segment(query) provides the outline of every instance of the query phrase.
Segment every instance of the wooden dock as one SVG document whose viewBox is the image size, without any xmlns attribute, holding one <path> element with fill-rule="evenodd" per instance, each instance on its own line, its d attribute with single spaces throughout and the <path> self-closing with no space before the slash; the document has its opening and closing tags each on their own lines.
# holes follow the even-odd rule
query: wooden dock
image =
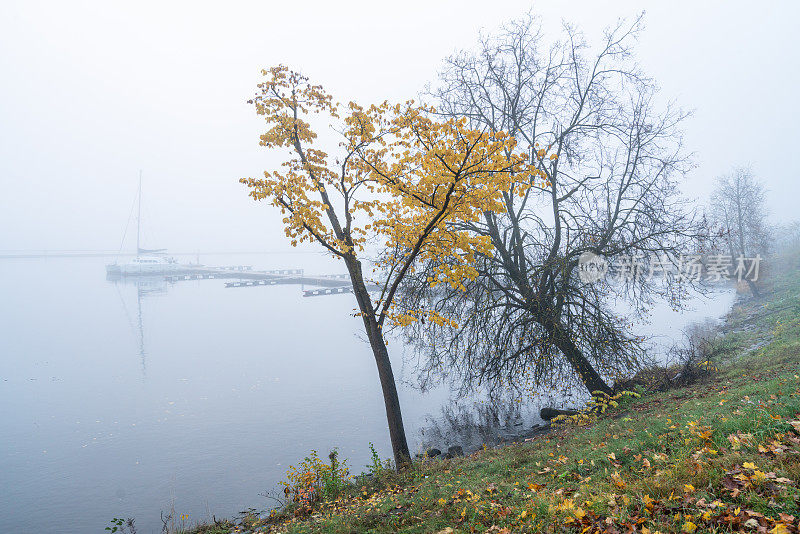
<svg viewBox="0 0 800 534">
<path fill-rule="evenodd" d="M 348 274 L 320 275 L 306 275 L 303 269 L 254 270 L 249 266 L 206 267 L 198 265 L 197 267 L 190 267 L 165 276 L 165 281 L 172 282 L 212 279 L 229 279 L 225 284 L 225 288 L 236 288 L 277 285 L 282 284 L 295 284 L 311 286 L 318 286 L 315 288 L 302 290 L 305 297 L 352 293 L 351 283 Z"/>
<path fill-rule="evenodd" d="M 302 272 L 297 274 L 275 274 L 265 271 L 252 271 L 245 273 L 239 273 L 235 276 L 229 276 L 229 278 L 238 278 L 239 280 L 235 282 L 227 282 L 225 287 L 250 287 L 258 285 L 293 284 L 328 287 L 333 287 L 350 286 L 349 276 L 345 275 L 342 276 L 338 275 L 333 276 L 327 275 L 306 275 Z M 249 281 L 259 283 L 244 283 Z"/>
<path fill-rule="evenodd" d="M 225 287 L 250 287 L 262 285 L 275 285 L 279 283 L 277 280 L 265 280 L 244 280 L 240 281 L 226 282 Z"/>
<path fill-rule="evenodd" d="M 303 290 L 303 296 L 308 297 L 330 295 L 346 293 L 352 293 L 352 288 L 349 284 L 348 286 L 334 287 L 325 288 L 308 290 Z"/>
</svg>

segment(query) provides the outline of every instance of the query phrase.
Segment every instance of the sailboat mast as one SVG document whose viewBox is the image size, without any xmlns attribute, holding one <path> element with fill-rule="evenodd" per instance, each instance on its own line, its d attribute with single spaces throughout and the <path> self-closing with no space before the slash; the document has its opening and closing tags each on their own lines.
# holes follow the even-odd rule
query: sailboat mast
<svg viewBox="0 0 800 534">
<path fill-rule="evenodd" d="M 138 201 L 137 203 L 138 207 L 137 220 L 137 256 L 139 255 L 141 250 L 140 245 L 140 232 L 141 210 L 141 203 L 142 181 L 142 172 L 140 169 L 139 174 Z"/>
</svg>

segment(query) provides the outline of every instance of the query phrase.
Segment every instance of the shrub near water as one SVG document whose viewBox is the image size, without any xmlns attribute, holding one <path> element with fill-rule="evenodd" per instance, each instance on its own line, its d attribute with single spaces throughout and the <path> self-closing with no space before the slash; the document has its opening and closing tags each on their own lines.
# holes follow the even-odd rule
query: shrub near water
<svg viewBox="0 0 800 534">
<path fill-rule="evenodd" d="M 280 482 L 284 489 L 284 493 L 289 501 L 298 505 L 296 515 L 310 512 L 312 503 L 321 500 L 330 500 L 336 498 L 351 478 L 346 462 L 338 460 L 338 453 L 335 449 L 329 455 L 330 465 L 322 461 L 315 450 L 296 466 L 290 466 L 286 475 L 286 481 Z"/>
<path fill-rule="evenodd" d="M 599 416 L 603 415 L 610 409 L 616 409 L 624 399 L 641 397 L 642 388 L 640 392 L 626 391 L 620 391 L 614 395 L 610 395 L 600 391 L 594 392 L 592 397 L 584 408 L 572 415 L 559 415 L 551 420 L 557 425 L 570 425 L 581 426 L 588 425 L 596 421 Z"/>
</svg>

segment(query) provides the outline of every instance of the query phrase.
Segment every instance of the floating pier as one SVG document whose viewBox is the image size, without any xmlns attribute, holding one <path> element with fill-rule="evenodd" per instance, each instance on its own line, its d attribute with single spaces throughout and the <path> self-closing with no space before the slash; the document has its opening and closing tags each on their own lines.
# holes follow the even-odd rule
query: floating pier
<svg viewBox="0 0 800 534">
<path fill-rule="evenodd" d="M 279 283 L 277 280 L 248 280 L 244 281 L 225 282 L 225 287 L 249 287 L 263 285 L 275 285 Z"/>
<path fill-rule="evenodd" d="M 340 286 L 342 287 L 324 288 L 320 289 L 304 290 L 302 296 L 306 297 L 329 295 L 347 293 L 352 293 L 352 287 L 348 286 Z"/>
<path fill-rule="evenodd" d="M 229 279 L 225 284 L 225 288 L 235 288 L 278 285 L 279 284 L 297 284 L 311 286 L 318 286 L 313 289 L 303 289 L 303 296 L 306 297 L 352 293 L 349 274 L 306 275 L 303 269 L 287 269 L 255 270 L 250 266 L 239 265 L 231 266 L 211 267 L 200 265 L 185 265 L 179 270 L 162 275 L 167 282 L 174 282 L 211 279 Z M 152 276 L 158 276 L 155 272 Z"/>
<path fill-rule="evenodd" d="M 308 275 L 304 274 L 303 269 L 297 270 L 267 271 L 252 271 L 234 274 L 230 273 L 225 273 L 225 277 L 230 278 L 238 278 L 242 283 L 246 280 L 251 281 L 258 281 L 262 283 L 253 283 L 249 284 L 232 282 L 226 283 L 226 287 L 250 287 L 260 285 L 289 284 L 296 284 L 329 287 L 337 287 L 349 285 L 350 281 L 348 275 Z"/>
</svg>

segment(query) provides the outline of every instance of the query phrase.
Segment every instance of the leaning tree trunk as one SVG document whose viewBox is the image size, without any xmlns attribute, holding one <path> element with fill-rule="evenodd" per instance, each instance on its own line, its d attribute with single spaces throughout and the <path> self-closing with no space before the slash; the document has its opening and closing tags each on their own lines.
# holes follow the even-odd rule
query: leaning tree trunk
<svg viewBox="0 0 800 534">
<path fill-rule="evenodd" d="M 559 324 L 555 324 L 549 328 L 552 337 L 555 345 L 563 354 L 590 393 L 600 392 L 611 395 L 613 392 L 612 388 L 608 386 L 599 374 L 585 357 L 570 337 L 568 332 Z"/>
<path fill-rule="evenodd" d="M 746 281 L 749 287 L 754 298 L 760 298 L 761 295 L 754 281 L 750 279 L 746 279 Z"/>
<path fill-rule="evenodd" d="M 410 454 L 403 423 L 398 394 L 391 364 L 385 342 L 375 319 L 370 317 L 369 337 L 376 363 L 382 388 L 390 436 L 395 463 L 398 470 L 410 465 Z"/>
<path fill-rule="evenodd" d="M 361 266 L 359 261 L 354 259 L 346 262 L 350 272 L 354 293 L 358 302 L 370 345 L 375 359 L 381 384 L 394 459 L 396 467 L 399 471 L 410 464 L 410 454 L 403 423 L 399 399 L 391 363 L 385 341 L 373 309 L 370 297 L 363 280 Z"/>
</svg>

